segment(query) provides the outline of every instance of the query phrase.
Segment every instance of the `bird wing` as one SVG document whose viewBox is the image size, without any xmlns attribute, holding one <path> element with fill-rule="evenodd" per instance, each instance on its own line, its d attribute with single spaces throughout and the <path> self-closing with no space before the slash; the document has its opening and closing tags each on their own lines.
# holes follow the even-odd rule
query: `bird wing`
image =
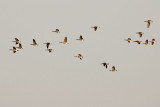
<svg viewBox="0 0 160 107">
<path fill-rule="evenodd" d="M 33 44 L 36 44 L 36 42 L 34 38 L 33 40 Z"/>
<path fill-rule="evenodd" d="M 19 48 L 22 48 L 22 46 L 20 42 L 19 44 Z"/>
<path fill-rule="evenodd" d="M 15 38 L 16 41 L 19 41 L 19 39 Z"/>
</svg>

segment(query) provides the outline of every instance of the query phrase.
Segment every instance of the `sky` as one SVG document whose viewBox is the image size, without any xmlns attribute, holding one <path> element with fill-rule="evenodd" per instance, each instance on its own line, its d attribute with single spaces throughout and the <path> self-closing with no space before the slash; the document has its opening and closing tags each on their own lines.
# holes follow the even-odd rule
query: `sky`
<svg viewBox="0 0 160 107">
<path fill-rule="evenodd" d="M 159 28 L 160 22 L 159 6 L 160 2 L 159 0 L 94 0 L 13 0 L 0 0 L 0 34 L 1 40 L 0 45 L 1 49 L 0 58 L 0 106 L 3 107 L 81 107 L 159 107 L 160 93 L 159 77 L 160 73 L 159 61 L 160 45 L 160 32 Z M 147 46 L 143 44 L 139 45 L 133 42 L 129 44 L 123 40 L 130 37 L 133 40 L 140 40 L 144 42 L 147 39 L 151 41 L 153 37 L 157 41 L 154 46 L 150 45 Z M 10 49 L 15 46 L 14 38 L 18 38 L 22 42 L 23 49 L 14 54 Z M 51 42 L 50 48 L 51 48 L 55 51 L 51 53 L 45 51 L 46 47 L 42 44 L 46 42 Z M 59 42 L 63 41 L 64 37 L 68 37 L 68 45 L 60 44 Z M 149 29 L 147 27 L 145 21 L 148 20 L 154 20 Z M 37 41 L 38 45 L 36 48 L 31 45 L 33 38 Z M 81 34 L 84 38 L 84 42 L 76 41 Z M 139 38 L 136 32 L 144 32 L 143 38 Z M 81 53 L 83 56 L 83 60 L 73 57 Z M 110 63 L 107 69 L 100 64 L 106 62 Z M 116 66 L 117 72 L 110 72 L 112 66 Z M 91 27 L 94 26 L 99 26 L 100 28 L 95 32 Z M 60 31 L 59 35 L 52 31 L 58 28 Z"/>
</svg>

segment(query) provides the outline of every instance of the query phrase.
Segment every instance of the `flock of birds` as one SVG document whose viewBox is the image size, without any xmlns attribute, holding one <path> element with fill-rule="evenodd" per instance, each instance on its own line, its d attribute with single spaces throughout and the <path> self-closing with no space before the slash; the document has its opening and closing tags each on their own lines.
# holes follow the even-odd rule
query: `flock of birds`
<svg viewBox="0 0 160 107">
<path fill-rule="evenodd" d="M 132 42 L 137 42 L 137 44 L 142 44 L 140 43 L 147 45 L 149 45 L 149 41 L 150 43 L 151 41 L 151 45 L 155 45 L 153 44 L 158 41 L 154 40 L 156 39 L 154 38 L 150 41 L 148 39 L 144 41 L 144 43 L 141 42 L 143 41 L 137 40 Z M 147 22 L 147 28 L 149 28 L 151 23 L 154 21 L 150 20 L 147 20 L 149 21 L 145 21 L 143 22 Z M 138 32 L 135 34 L 138 34 L 140 38 L 142 37 L 144 33 L 142 32 Z M 127 41 L 129 43 L 133 40 L 130 38 L 124 40 Z"/>
<path fill-rule="evenodd" d="M 17 38 L 14 39 L 16 40 L 11 42 L 15 42 L 16 45 L 20 45 L 18 47 L 14 46 L 12 47 L 14 48 L 10 49 L 13 53 L 15 53 L 20 50 L 23 49 L 21 42 L 18 38 Z M 49 53 L 54 51 L 54 50 L 49 48 L 49 46 L 52 44 L 49 42 L 45 42 L 47 43 L 43 43 L 45 44 L 47 49 L 46 49 Z M 146 40 L 143 44 L 147 45 L 150 43 L 148 42 L 152 42 L 151 43 L 153 46 L 156 41 L 153 37 L 153 39 L 151 41 Z M 145 21 L 143 22 L 147 22 L 147 28 L 149 28 L 151 23 L 154 21 L 150 20 L 147 20 L 149 21 Z M 70 44 L 67 42 L 67 38 L 66 36 L 62 42 L 58 42 L 64 44 Z M 109 63 L 104 62 L 100 64 L 103 65 L 107 70 Z M 79 58 L 81 61 L 83 58 L 82 54 L 78 54 L 77 56 L 73 56 Z M 38 46 L 38 45 L 35 39 L 33 39 L 33 44 L 29 44 L 31 45 L 36 46 Z M 115 67 L 116 66 L 112 66 L 112 69 L 108 71 L 116 72 L 114 71 L 117 71 Z M 96 30 L 101 27 L 98 26 L 93 26 L 95 27 L 90 27 L 94 29 L 94 31 L 98 31 Z M 84 40 L 81 34 L 80 37 L 77 39 L 75 40 L 84 41 Z M 145 33 L 141 32 L 137 32 L 138 35 L 139 33 L 139 37 L 143 37 L 141 36 Z M 57 29 L 54 31 L 51 32 L 60 33 L 60 31 L 61 30 Z M 127 41 L 129 43 L 132 41 L 131 38 L 126 39 L 124 40 Z M 136 43 L 141 44 L 142 41 L 138 40 L 132 42 L 138 42 Z"/>
</svg>

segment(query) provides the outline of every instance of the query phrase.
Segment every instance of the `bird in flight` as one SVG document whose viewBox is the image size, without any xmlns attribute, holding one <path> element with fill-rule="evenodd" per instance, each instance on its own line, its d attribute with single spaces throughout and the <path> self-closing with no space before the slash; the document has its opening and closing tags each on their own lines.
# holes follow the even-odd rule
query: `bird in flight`
<svg viewBox="0 0 160 107">
<path fill-rule="evenodd" d="M 112 70 L 109 70 L 113 72 L 118 71 L 115 69 L 115 65 L 114 67 L 113 65 Z"/>
<path fill-rule="evenodd" d="M 22 49 L 23 49 L 22 46 L 21 42 L 20 44 L 19 42 L 19 47 L 17 47 L 15 48 Z"/>
<path fill-rule="evenodd" d="M 138 33 L 141 38 L 144 33 L 142 32 L 137 32 L 137 35 Z"/>
<path fill-rule="evenodd" d="M 97 31 L 98 27 L 98 26 L 95 26 L 90 28 L 94 28 L 94 31 Z M 101 27 L 99 27 L 99 28 L 100 28 Z"/>
<path fill-rule="evenodd" d="M 84 41 L 83 37 L 80 35 L 79 39 L 75 39 L 77 40 Z"/>
<path fill-rule="evenodd" d="M 148 45 L 149 43 L 148 39 L 147 41 L 146 39 L 145 43 L 142 44 Z"/>
<path fill-rule="evenodd" d="M 83 56 L 80 54 L 77 55 L 79 56 L 75 56 L 73 57 L 77 57 L 82 60 Z"/>
<path fill-rule="evenodd" d="M 59 42 L 59 43 L 68 44 L 70 43 L 67 43 L 67 37 L 65 37 L 63 42 Z"/>
<path fill-rule="evenodd" d="M 147 22 L 147 28 L 149 28 L 151 23 L 152 22 L 154 21 L 149 20 L 147 21 L 145 21 L 143 22 Z"/>
<path fill-rule="evenodd" d="M 156 41 L 155 40 L 153 37 L 152 41 L 150 41 L 153 46 L 155 42 L 158 42 Z"/>
<path fill-rule="evenodd" d="M 33 40 L 33 44 L 29 44 L 31 45 L 36 46 L 38 46 L 38 45 L 35 40 L 34 38 Z"/>
<path fill-rule="evenodd" d="M 124 40 L 127 41 L 129 43 L 132 41 L 131 38 L 126 39 Z"/>
<path fill-rule="evenodd" d="M 60 33 L 59 29 L 54 30 L 56 31 L 51 31 L 53 32 Z"/>
<path fill-rule="evenodd" d="M 103 62 L 105 63 L 100 63 L 103 64 L 104 68 L 105 66 L 107 70 L 107 68 L 109 64 L 110 63 Z"/>
<path fill-rule="evenodd" d="M 49 53 L 55 50 L 51 49 L 47 49 L 47 50 Z"/>
<path fill-rule="evenodd" d="M 50 44 L 52 43 L 48 42 L 43 44 L 46 44 L 47 49 L 48 49 Z"/>
<path fill-rule="evenodd" d="M 11 41 L 16 43 L 15 44 L 21 43 L 20 42 L 18 38 L 16 38 L 15 37 L 15 41 Z"/>
<path fill-rule="evenodd" d="M 15 48 L 17 47 L 13 47 L 13 49 L 9 49 L 13 51 L 13 53 L 17 53 L 15 52 L 19 51 Z"/>
<path fill-rule="evenodd" d="M 142 42 L 138 40 L 133 42 L 137 42 L 139 44 Z"/>
</svg>

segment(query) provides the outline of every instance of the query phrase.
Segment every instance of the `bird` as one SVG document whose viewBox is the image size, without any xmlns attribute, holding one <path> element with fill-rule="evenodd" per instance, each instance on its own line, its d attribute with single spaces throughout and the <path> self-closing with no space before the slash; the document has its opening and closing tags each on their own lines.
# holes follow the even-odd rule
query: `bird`
<svg viewBox="0 0 160 107">
<path fill-rule="evenodd" d="M 127 41 L 129 43 L 132 41 L 131 38 L 126 39 L 124 40 Z"/>
<path fill-rule="evenodd" d="M 68 44 L 70 43 L 67 43 L 67 37 L 65 37 L 63 42 L 59 42 L 59 43 Z"/>
<path fill-rule="evenodd" d="M 51 49 L 47 49 L 47 50 L 49 53 L 55 50 Z"/>
<path fill-rule="evenodd" d="M 35 40 L 34 38 L 33 40 L 33 44 L 29 44 L 31 45 L 36 46 L 38 46 L 38 45 Z"/>
<path fill-rule="evenodd" d="M 15 42 L 16 45 L 21 42 L 18 40 L 20 39 L 16 38 L 14 39 L 16 40 L 11 42 Z"/>
<path fill-rule="evenodd" d="M 19 47 L 17 47 L 15 48 L 22 49 L 23 49 L 22 46 L 21 42 L 20 44 L 19 42 Z"/>
<path fill-rule="evenodd" d="M 13 51 L 13 53 L 17 53 L 15 52 L 19 51 L 15 48 L 17 47 L 13 47 L 13 49 L 9 49 Z"/>
<path fill-rule="evenodd" d="M 141 38 L 144 33 L 142 32 L 137 32 L 137 35 L 138 33 Z"/>
<path fill-rule="evenodd" d="M 158 42 L 156 41 L 155 40 L 153 37 L 152 41 L 150 41 L 153 46 L 155 42 Z"/>
<path fill-rule="evenodd" d="M 83 57 L 81 54 L 80 54 L 77 55 L 79 56 L 75 56 L 73 57 L 78 57 L 81 61 Z"/>
<path fill-rule="evenodd" d="M 56 31 L 51 31 L 53 32 L 60 33 L 59 29 L 54 30 Z"/>
<path fill-rule="evenodd" d="M 115 69 L 115 65 L 114 67 L 113 65 L 112 70 L 109 70 L 113 72 L 118 71 Z"/>
<path fill-rule="evenodd" d="M 98 27 L 98 26 L 95 26 L 90 28 L 94 28 L 94 31 L 97 31 Z M 101 27 L 99 27 L 99 28 L 100 28 Z"/>
<path fill-rule="evenodd" d="M 75 39 L 77 40 L 84 41 L 83 37 L 80 35 L 79 39 Z"/>
<path fill-rule="evenodd" d="M 133 42 L 137 42 L 139 44 L 142 42 L 138 40 L 137 41 L 133 41 Z"/>
<path fill-rule="evenodd" d="M 104 64 L 102 65 L 106 67 L 107 70 L 107 68 L 109 64 L 110 63 L 108 63 L 105 62 L 100 64 Z"/>
<path fill-rule="evenodd" d="M 43 44 L 46 44 L 47 49 L 48 49 L 50 44 L 52 43 L 48 42 Z"/>
<path fill-rule="evenodd" d="M 146 39 L 145 43 L 142 44 L 148 45 L 149 43 L 148 39 L 147 41 Z"/>
<path fill-rule="evenodd" d="M 151 20 L 147 20 L 149 21 L 145 21 L 143 22 L 147 22 L 147 29 L 148 27 L 149 29 L 151 22 L 154 22 Z"/>
</svg>

